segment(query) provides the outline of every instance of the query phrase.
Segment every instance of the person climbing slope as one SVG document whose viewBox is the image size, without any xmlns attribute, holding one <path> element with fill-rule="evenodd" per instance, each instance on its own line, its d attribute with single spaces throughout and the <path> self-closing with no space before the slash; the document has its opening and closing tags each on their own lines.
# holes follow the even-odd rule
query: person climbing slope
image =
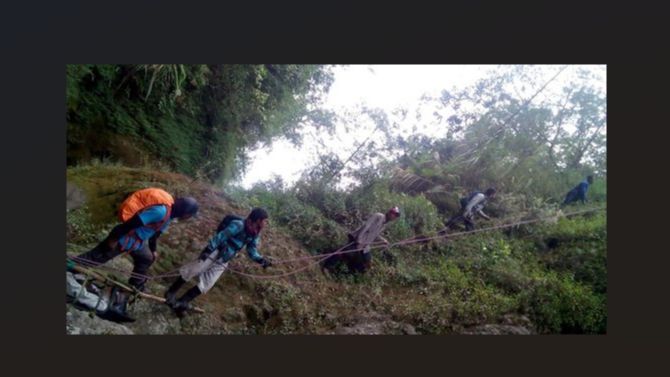
<svg viewBox="0 0 670 377">
<path fill-rule="evenodd" d="M 147 278 L 139 275 L 145 275 L 158 256 L 157 249 L 157 240 L 166 230 L 173 219 L 186 220 L 197 214 L 198 210 L 198 203 L 193 197 L 182 197 L 175 199 L 167 192 L 159 188 L 147 188 L 132 193 L 121 205 L 119 211 L 119 219 L 123 222 L 114 227 L 105 239 L 92 249 L 77 256 L 74 260 L 77 264 L 88 265 L 103 264 L 123 253 L 127 253 L 132 257 L 134 266 L 133 273 L 128 282 L 131 286 L 140 291 L 144 291 Z M 122 313 L 126 313 L 126 306 L 129 296 L 125 293 L 119 301 L 117 310 Z"/>
<path fill-rule="evenodd" d="M 389 242 L 380 235 L 387 224 L 397 219 L 400 215 L 400 211 L 398 207 L 394 206 L 385 213 L 387 214 L 378 213 L 372 214 L 364 224 L 354 231 L 348 234 L 349 242 L 345 248 L 341 250 L 341 254 L 335 254 L 330 256 L 322 262 L 321 268 L 323 273 L 327 271 L 332 272 L 340 261 L 345 262 L 350 273 L 365 273 L 371 266 L 372 256 L 370 250 L 371 244 L 376 241 L 380 241 L 389 246 Z M 355 252 L 346 252 L 353 250 L 362 249 Z"/>
<path fill-rule="evenodd" d="M 258 263 L 265 269 L 271 265 L 269 261 L 261 256 L 257 249 L 259 245 L 261 232 L 268 222 L 268 212 L 262 208 L 254 208 L 245 219 L 232 215 L 227 215 L 219 225 L 215 235 L 209 241 L 207 245 L 202 251 L 198 259 L 181 267 L 179 271 L 180 275 L 173 283 L 165 293 L 166 304 L 172 307 L 178 316 L 183 316 L 184 312 L 192 307 L 190 302 L 200 295 L 210 290 L 228 267 L 228 262 L 245 246 L 249 258 Z M 176 296 L 179 289 L 188 281 L 196 277 L 198 278 L 198 283 L 187 291 L 176 301 Z"/>
</svg>

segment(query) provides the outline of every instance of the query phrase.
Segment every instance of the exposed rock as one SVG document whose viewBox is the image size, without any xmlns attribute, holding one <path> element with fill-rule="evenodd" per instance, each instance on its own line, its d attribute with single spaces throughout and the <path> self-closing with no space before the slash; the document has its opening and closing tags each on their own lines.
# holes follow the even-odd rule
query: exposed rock
<svg viewBox="0 0 670 377">
<path fill-rule="evenodd" d="M 366 323 L 363 323 L 352 326 L 346 327 L 339 327 L 334 330 L 334 334 L 339 335 L 379 335 L 384 334 L 384 323 L 376 322 L 370 322 Z"/>
<path fill-rule="evenodd" d="M 502 324 L 509 325 L 517 325 L 529 328 L 533 327 L 532 323 L 528 317 L 524 315 L 512 314 L 507 314 L 503 316 L 502 320 Z"/>
<path fill-rule="evenodd" d="M 416 329 L 412 325 L 408 324 L 403 324 L 401 327 L 403 334 L 410 335 L 417 335 Z"/>
<path fill-rule="evenodd" d="M 347 326 L 339 326 L 333 330 L 333 334 L 340 335 L 372 335 L 395 334 L 416 335 L 417 333 L 415 328 L 411 324 L 405 323 L 401 323 L 391 320 L 389 316 L 383 315 L 374 312 L 366 314 L 366 317 L 362 318 Z"/>
<path fill-rule="evenodd" d="M 238 322 L 244 320 L 245 316 L 245 314 L 243 310 L 237 307 L 228 307 L 221 316 L 222 319 L 227 322 Z"/>
<path fill-rule="evenodd" d="M 495 324 L 486 324 L 469 328 L 462 332 L 462 334 L 475 335 L 528 335 L 532 334 L 530 330 L 524 327 L 520 326 L 505 325 Z"/>
<path fill-rule="evenodd" d="M 91 314 L 87 311 L 79 310 L 71 305 L 67 305 L 66 324 L 67 334 L 200 334 L 223 334 L 233 332 L 241 332 L 239 326 L 230 329 L 222 328 L 220 318 L 212 314 L 188 313 L 182 318 L 177 317 L 170 307 L 158 302 L 144 299 L 140 299 L 128 307 L 127 313 L 137 321 L 121 324 L 108 321 Z"/>
<path fill-rule="evenodd" d="M 326 313 L 324 316 L 325 321 L 327 322 L 334 323 L 337 321 L 338 317 L 331 313 Z"/>
<path fill-rule="evenodd" d="M 78 187 L 72 183 L 66 180 L 66 210 L 68 211 L 79 208 L 86 202 L 86 197 L 83 191 Z"/>
<path fill-rule="evenodd" d="M 98 335 L 102 334 L 119 335 L 131 335 L 135 333 L 132 330 L 126 326 L 97 317 L 99 316 L 91 315 L 90 312 L 77 309 L 70 305 L 67 305 L 66 314 L 66 333 L 72 335 Z"/>
<path fill-rule="evenodd" d="M 181 325 L 179 319 L 167 305 L 155 301 L 143 300 L 141 299 L 129 307 L 128 312 L 136 320 L 131 326 L 136 334 L 175 334 L 180 332 Z"/>
</svg>

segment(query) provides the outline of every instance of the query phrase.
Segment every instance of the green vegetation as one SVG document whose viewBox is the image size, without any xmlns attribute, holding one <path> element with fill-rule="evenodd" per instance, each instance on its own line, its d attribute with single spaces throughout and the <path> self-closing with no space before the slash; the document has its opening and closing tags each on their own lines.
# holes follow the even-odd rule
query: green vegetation
<svg viewBox="0 0 670 377">
<path fill-rule="evenodd" d="M 80 251 L 97 243 L 116 222 L 117 205 L 132 191 L 148 186 L 161 187 L 177 195 L 195 195 L 203 209 L 199 222 L 178 224 L 160 241 L 163 258 L 152 267 L 154 273 L 167 273 L 194 256 L 225 213 L 245 214 L 250 207 L 263 206 L 270 212 L 270 225 L 263 237 L 261 252 L 278 259 L 302 257 L 335 250 L 347 242 L 346 233 L 360 226 L 371 214 L 399 205 L 403 215 L 387 227 L 383 236 L 393 242 L 423 236 L 433 237 L 460 208 L 459 197 L 494 185 L 499 193 L 484 209 L 493 219 L 477 221 L 480 228 L 542 218 L 541 222 L 390 248 L 395 258 L 387 261 L 375 250 L 372 270 L 363 276 L 338 276 L 329 281 L 314 267 L 295 275 L 273 279 L 252 279 L 226 273 L 211 292 L 200 300 L 215 319 L 206 326 L 227 333 L 252 334 L 318 334 L 365 321 L 410 324 L 421 334 L 460 334 L 483 325 L 520 326 L 537 333 L 604 334 L 607 326 L 607 230 L 605 210 L 565 217 L 565 213 L 585 208 L 579 205 L 558 209 L 564 194 L 588 174 L 595 175 L 586 209 L 606 206 L 605 96 L 589 85 L 583 72 L 566 82 L 557 95 L 531 102 L 525 101 L 543 87 L 534 68 L 513 67 L 456 93 L 444 91 L 439 98 L 424 98 L 425 105 L 439 105 L 434 115 L 445 130 L 444 137 L 397 136 L 389 114 L 366 108 L 358 115 L 370 118 L 386 136 L 384 145 L 364 144 L 346 162 L 326 150 L 293 186 L 278 179 L 259 183 L 248 190 L 226 184 L 244 169 L 246 150 L 282 135 L 299 143 L 299 132 L 307 123 L 328 128 L 333 115 L 318 110 L 318 100 L 333 80 L 326 66 L 148 65 L 68 65 L 67 78 L 68 160 L 67 179 L 85 193 L 85 205 L 67 211 L 68 252 Z M 266 273 L 282 274 L 303 266 L 299 264 L 277 264 Z M 522 97 L 515 95 L 514 79 L 531 88 Z M 259 274 L 242 256 L 234 264 Z M 338 184 L 345 176 L 355 182 L 347 187 Z"/>
<path fill-rule="evenodd" d="M 67 65 L 67 131 L 68 164 L 86 163 L 96 158 L 118 161 L 130 166 L 142 166 L 148 163 L 161 164 L 188 175 L 213 180 L 229 180 L 244 170 L 245 148 L 268 142 L 278 135 L 286 136 L 297 143 L 300 139 L 297 129 L 299 124 L 318 120 L 319 126 L 328 127 L 328 114 L 307 108 L 308 103 L 315 103 L 328 88 L 333 78 L 326 67 L 303 65 Z"/>
</svg>

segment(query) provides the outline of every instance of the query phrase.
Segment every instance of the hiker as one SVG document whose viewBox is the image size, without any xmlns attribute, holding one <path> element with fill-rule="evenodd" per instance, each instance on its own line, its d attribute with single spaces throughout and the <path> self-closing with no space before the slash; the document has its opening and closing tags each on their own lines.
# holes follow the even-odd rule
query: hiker
<svg viewBox="0 0 670 377">
<path fill-rule="evenodd" d="M 446 222 L 445 226 L 446 228 L 439 233 L 444 234 L 448 228 L 454 225 L 459 221 L 463 221 L 468 232 L 475 228 L 474 215 L 476 214 L 488 220 L 491 218 L 482 211 L 487 201 L 495 197 L 496 191 L 494 188 L 489 188 L 483 193 L 476 191 L 472 193 L 468 196 L 460 199 L 461 208 L 460 213 Z"/>
<path fill-rule="evenodd" d="M 271 265 L 269 261 L 260 255 L 257 249 L 260 241 L 260 233 L 267 224 L 268 214 L 264 208 L 254 208 L 245 219 L 234 215 L 227 215 L 218 226 L 215 236 L 211 238 L 197 259 L 181 267 L 179 271 L 180 275 L 165 293 L 166 304 L 173 308 L 178 316 L 182 317 L 185 311 L 192 308 L 190 302 L 198 296 L 209 291 L 227 268 L 230 260 L 245 246 L 249 258 L 258 263 L 265 269 Z M 176 295 L 179 289 L 188 281 L 198 276 L 198 283 L 187 291 L 176 301 Z"/>
<path fill-rule="evenodd" d="M 370 247 L 373 242 L 380 241 L 388 246 L 389 242 L 381 236 L 381 234 L 386 224 L 395 220 L 400 216 L 400 211 L 398 207 L 393 207 L 384 214 L 380 213 L 376 213 L 369 217 L 367 221 L 360 227 L 354 231 L 348 234 L 349 243 L 345 248 L 341 250 L 341 254 L 335 254 L 330 256 L 322 263 L 321 268 L 322 272 L 332 271 L 340 261 L 344 261 L 347 265 L 349 273 L 365 273 L 371 266 L 371 257 Z M 351 250 L 359 250 L 354 252 L 346 252 Z M 388 259 L 392 259 L 392 256 L 387 255 Z"/>
<path fill-rule="evenodd" d="M 91 265 L 102 264 L 125 252 L 129 253 L 133 260 L 134 264 L 133 274 L 127 282 L 139 291 L 143 291 L 147 278 L 139 275 L 145 275 L 158 256 L 156 245 L 157 240 L 173 219 L 185 220 L 195 215 L 198 210 L 198 203 L 194 198 L 184 197 L 175 199 L 167 192 L 158 188 L 147 188 L 133 193 L 120 205 L 119 216 L 122 223 L 113 228 L 107 237 L 93 249 L 77 256 L 73 261 L 83 265 Z M 129 295 L 124 295 L 121 299 L 120 310 L 125 313 Z"/>
<path fill-rule="evenodd" d="M 93 283 L 89 283 L 88 289 L 85 285 L 87 280 L 82 274 L 75 274 L 66 270 L 66 290 L 67 302 L 80 309 L 94 311 L 97 317 L 119 323 L 136 321 L 120 309 L 119 296 L 116 287 L 112 288 L 109 292 L 106 293 Z"/>
<path fill-rule="evenodd" d="M 585 180 L 581 182 L 567 193 L 565 199 L 561 205 L 562 206 L 575 202 L 579 199 L 584 205 L 587 200 L 586 198 L 586 194 L 590 185 L 593 184 L 593 175 L 588 175 Z"/>
</svg>

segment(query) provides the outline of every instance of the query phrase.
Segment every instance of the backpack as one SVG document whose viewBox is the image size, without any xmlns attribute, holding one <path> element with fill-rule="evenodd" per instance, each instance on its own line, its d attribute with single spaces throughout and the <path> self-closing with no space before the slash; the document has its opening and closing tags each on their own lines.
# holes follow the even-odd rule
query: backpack
<svg viewBox="0 0 670 377">
<path fill-rule="evenodd" d="M 146 189 L 138 190 L 125 199 L 120 206 L 118 215 L 121 222 L 125 222 L 132 218 L 135 214 L 148 207 L 156 205 L 167 205 L 167 211 L 166 218 L 169 218 L 171 208 L 174 203 L 174 199 L 170 194 L 163 190 L 158 188 L 148 188 Z"/>
<path fill-rule="evenodd" d="M 244 218 L 237 215 L 231 214 L 225 216 L 220 223 L 217 228 L 216 233 L 218 233 L 228 227 L 233 220 L 237 220 L 244 221 Z M 234 250 L 239 250 L 237 245 L 229 238 L 227 241 L 228 245 Z"/>
<path fill-rule="evenodd" d="M 244 221 L 244 218 L 240 217 L 240 216 L 232 214 L 228 215 L 226 215 L 219 224 L 216 231 L 218 233 L 225 229 L 233 220 L 237 220 Z"/>
</svg>

